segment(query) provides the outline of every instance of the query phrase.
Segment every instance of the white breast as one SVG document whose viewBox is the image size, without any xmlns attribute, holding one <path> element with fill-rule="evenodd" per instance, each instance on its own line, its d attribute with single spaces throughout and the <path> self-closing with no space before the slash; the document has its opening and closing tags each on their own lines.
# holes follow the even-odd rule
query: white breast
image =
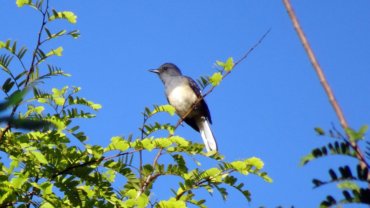
<svg viewBox="0 0 370 208">
<path fill-rule="evenodd" d="M 177 112 L 180 116 L 182 116 L 187 113 L 190 108 L 192 107 L 193 103 L 197 100 L 197 96 L 196 95 L 193 91 L 190 86 L 185 85 L 181 85 L 181 86 L 176 87 L 171 91 L 170 91 L 168 95 L 169 103 L 173 106 L 174 106 Z"/>
</svg>

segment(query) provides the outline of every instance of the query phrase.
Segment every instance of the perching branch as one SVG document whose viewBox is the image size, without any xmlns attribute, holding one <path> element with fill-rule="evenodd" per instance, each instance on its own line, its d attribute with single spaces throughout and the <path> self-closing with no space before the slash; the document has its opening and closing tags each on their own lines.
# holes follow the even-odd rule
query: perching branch
<svg viewBox="0 0 370 208">
<path fill-rule="evenodd" d="M 184 114 L 184 116 L 180 118 L 174 127 L 175 131 L 178 127 L 184 120 L 193 110 L 199 102 L 212 92 L 215 88 L 217 86 L 212 86 L 207 92 L 203 94 L 203 96 L 197 99 L 192 106 L 192 108 L 188 110 L 186 114 Z M 234 65 L 233 68 L 246 59 L 255 48 L 260 44 L 261 44 L 270 31 L 270 28 L 258 41 L 258 42 L 253 45 Z M 147 177 L 144 182 L 141 182 L 141 186 L 139 191 L 137 194 L 137 198 L 144 192 L 149 184 L 156 178 L 160 175 L 162 175 L 160 173 L 154 174 L 154 172 L 148 176 Z M 155 157 L 154 161 L 152 166 L 155 167 L 159 158 L 162 154 L 163 149 L 160 149 Z M 230 70 L 225 73 L 222 78 L 223 79 L 228 75 L 230 74 L 232 70 Z M 144 126 L 141 130 L 142 136 L 143 138 L 143 132 Z M 170 134 L 169 134 L 168 138 L 174 135 Z M 146 121 L 144 117 L 144 124 L 145 122 Z M 141 156 L 140 158 L 140 164 L 141 162 Z"/>
<path fill-rule="evenodd" d="M 283 0 L 283 4 L 284 4 L 295 29 L 300 40 L 313 67 L 318 76 L 318 77 L 323 88 L 329 99 L 329 101 L 333 108 L 336 114 L 343 129 L 348 128 L 348 124 L 345 118 L 344 114 L 339 105 L 339 104 L 335 98 L 334 93 L 328 83 L 324 73 L 305 35 L 301 27 L 293 9 L 290 3 L 290 0 Z M 358 146 L 356 142 L 350 142 L 351 146 L 356 152 L 356 156 L 360 162 L 361 168 L 366 168 L 366 163 L 364 162 L 364 158 L 363 154 L 361 150 Z M 370 175 L 369 172 L 368 179 Z"/>
<path fill-rule="evenodd" d="M 271 30 L 270 28 L 269 30 L 265 32 L 261 38 L 251 47 L 249 49 L 234 65 L 231 70 L 227 71 L 222 77 L 222 80 L 224 80 L 231 72 L 234 68 L 248 57 L 252 51 L 258 47 L 266 37 L 269 33 Z M 193 110 L 199 102 L 207 96 L 214 90 L 216 86 L 212 86 L 206 93 L 204 93 L 202 97 L 198 98 L 194 104 L 193 104 L 192 108 L 188 110 L 186 114 L 179 119 L 175 126 L 174 130 L 176 130 L 178 127 L 184 120 Z"/>
</svg>

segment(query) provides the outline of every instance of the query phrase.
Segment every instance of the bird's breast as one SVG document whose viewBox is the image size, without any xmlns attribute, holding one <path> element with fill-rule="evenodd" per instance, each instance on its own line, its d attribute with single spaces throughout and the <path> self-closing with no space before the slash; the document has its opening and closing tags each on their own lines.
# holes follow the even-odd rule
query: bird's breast
<svg viewBox="0 0 370 208">
<path fill-rule="evenodd" d="M 168 100 L 171 105 L 175 108 L 177 112 L 180 116 L 184 116 L 189 110 L 195 102 L 197 99 L 197 97 L 190 86 L 186 85 L 179 85 L 181 86 L 174 87 L 171 91 L 167 92 Z"/>
</svg>

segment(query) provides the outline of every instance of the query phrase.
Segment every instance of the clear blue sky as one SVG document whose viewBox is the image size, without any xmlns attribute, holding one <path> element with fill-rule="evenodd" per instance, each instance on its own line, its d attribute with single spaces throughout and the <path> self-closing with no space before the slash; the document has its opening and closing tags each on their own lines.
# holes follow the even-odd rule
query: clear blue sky
<svg viewBox="0 0 370 208">
<path fill-rule="evenodd" d="M 146 71 L 165 62 L 172 62 L 178 65 L 186 75 L 196 78 L 202 75 L 210 75 L 215 71 L 214 64 L 216 60 L 225 60 L 231 56 L 237 59 L 255 43 L 265 31 L 271 28 L 271 32 L 265 40 L 207 99 L 214 123 L 212 127 L 217 138 L 221 153 L 229 160 L 241 159 L 256 156 L 264 160 L 266 170 L 275 181 L 271 185 L 251 175 L 243 180 L 252 193 L 252 203 L 245 203 L 239 193 L 233 192 L 225 203 L 218 194 L 207 198 L 207 206 L 212 207 L 270 207 L 294 205 L 298 207 L 316 207 L 332 188 L 328 187 L 312 190 L 312 178 L 328 179 L 327 169 L 343 163 L 344 157 L 333 157 L 317 161 L 304 167 L 299 166 L 300 159 L 314 147 L 320 146 L 332 140 L 316 136 L 313 128 L 319 126 L 327 130 L 333 124 L 339 128 L 337 119 L 303 50 L 281 1 L 204 0 L 178 1 L 163 0 L 155 1 L 132 1 L 110 0 L 77 1 L 73 0 L 57 1 L 50 0 L 52 5 L 59 10 L 72 10 L 78 15 L 78 23 L 69 28 L 80 29 L 82 36 L 77 40 L 61 39 L 53 46 L 64 45 L 64 56 L 52 60 L 74 76 L 70 78 L 57 80 L 45 86 L 57 86 L 72 85 L 81 86 L 83 96 L 104 106 L 93 121 L 81 122 L 89 137 L 89 143 L 107 145 L 111 136 L 132 134 L 139 136 L 138 128 L 141 124 L 143 107 L 166 103 L 162 85 L 157 77 Z M 312 1 L 291 1 L 301 23 L 351 126 L 356 129 L 365 124 L 369 124 L 370 58 L 370 2 L 365 0 L 351 1 Z M 17 9 L 14 0 L 0 0 L 0 13 L 1 23 L 0 40 L 13 39 L 22 44 L 34 45 L 39 23 L 36 12 L 28 8 Z M 201 142 L 200 135 L 185 125 L 176 132 L 180 135 L 193 141 Z M 159 186 L 158 196 L 170 196 L 169 187 Z M 177 117 L 168 117 L 168 122 L 177 122 Z M 58 22 L 56 26 L 64 26 Z"/>
</svg>

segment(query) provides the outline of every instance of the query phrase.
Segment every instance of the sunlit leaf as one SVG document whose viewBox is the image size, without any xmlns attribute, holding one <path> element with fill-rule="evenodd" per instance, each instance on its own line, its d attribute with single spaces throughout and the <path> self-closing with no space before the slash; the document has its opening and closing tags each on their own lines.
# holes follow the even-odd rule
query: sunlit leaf
<svg viewBox="0 0 370 208">
<path fill-rule="evenodd" d="M 358 190 L 359 192 L 360 188 L 356 183 L 349 181 L 345 181 L 340 183 L 339 184 L 338 182 L 337 187 L 341 189 L 345 189 Z"/>
<path fill-rule="evenodd" d="M 16 0 L 16 3 L 18 7 L 21 7 L 25 5 L 31 5 L 32 4 L 32 0 Z"/>
<path fill-rule="evenodd" d="M 245 160 L 246 164 L 251 165 L 256 167 L 256 169 L 262 169 L 264 167 L 264 163 L 263 162 L 260 158 L 254 157 L 250 158 Z"/>
<path fill-rule="evenodd" d="M 73 12 L 69 11 L 65 11 L 57 12 L 54 10 L 53 9 L 53 14 L 54 15 L 50 16 L 49 20 L 52 21 L 56 19 L 64 19 L 73 24 L 75 24 L 77 21 L 77 17 Z"/>
<path fill-rule="evenodd" d="M 224 68 L 224 69 L 227 73 L 228 72 L 232 70 L 234 66 L 235 65 L 232 57 L 230 57 L 230 59 L 229 57 L 225 63 Z"/>
<path fill-rule="evenodd" d="M 35 156 L 38 161 L 39 162 L 43 164 L 47 164 L 48 162 L 44 155 L 40 152 L 36 151 L 31 151 L 31 154 Z"/>
<path fill-rule="evenodd" d="M 108 146 L 104 151 L 118 150 L 122 151 L 126 151 L 129 147 L 129 142 L 126 140 L 125 140 L 121 137 L 116 136 L 111 138 L 111 142 Z"/>
<path fill-rule="evenodd" d="M 62 56 L 63 48 L 64 47 L 59 47 L 57 48 L 52 50 L 45 55 L 48 56 L 52 56 L 53 55 L 58 56 Z"/>
<path fill-rule="evenodd" d="M 219 72 L 215 72 L 210 78 L 209 76 L 209 80 L 212 85 L 212 86 L 216 86 L 219 85 L 222 80 L 222 74 Z"/>
</svg>

